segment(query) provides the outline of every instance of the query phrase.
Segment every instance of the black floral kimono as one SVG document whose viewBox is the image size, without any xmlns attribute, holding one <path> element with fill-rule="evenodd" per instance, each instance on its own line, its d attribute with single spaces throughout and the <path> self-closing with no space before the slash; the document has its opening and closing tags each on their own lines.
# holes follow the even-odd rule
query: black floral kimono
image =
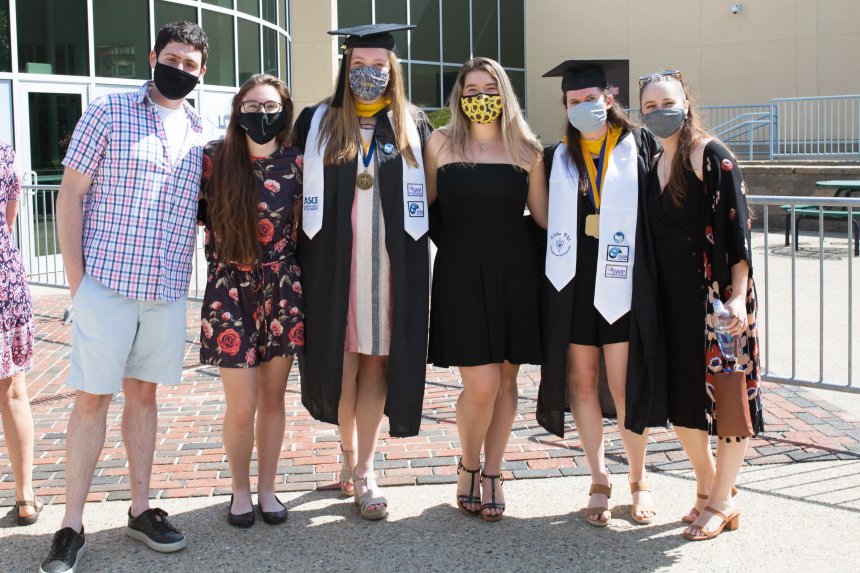
<svg viewBox="0 0 860 573">
<path fill-rule="evenodd" d="M 703 339 L 705 362 L 702 366 L 707 397 L 706 416 L 710 433 L 717 434 L 718 415 L 714 399 L 714 375 L 722 371 L 723 365 L 714 329 L 713 302 L 716 297 L 726 302 L 732 294 L 731 266 L 746 260 L 749 266 L 749 284 L 746 299 L 748 327 L 741 337 L 741 349 L 735 366 L 745 371 L 749 406 L 755 433 L 763 431 L 756 294 L 753 276 L 750 232 L 751 222 L 745 196 L 745 186 L 741 171 L 730 151 L 719 141 L 713 140 L 706 145 L 703 163 L 704 191 L 703 292 L 707 294 L 703 302 Z M 625 427 L 640 434 L 648 426 L 664 426 L 669 417 L 667 358 L 671 349 L 667 348 L 659 303 L 654 241 L 647 211 L 650 202 L 641 200 L 639 207 L 636 256 L 631 317 L 631 335 L 628 365 Z"/>
</svg>

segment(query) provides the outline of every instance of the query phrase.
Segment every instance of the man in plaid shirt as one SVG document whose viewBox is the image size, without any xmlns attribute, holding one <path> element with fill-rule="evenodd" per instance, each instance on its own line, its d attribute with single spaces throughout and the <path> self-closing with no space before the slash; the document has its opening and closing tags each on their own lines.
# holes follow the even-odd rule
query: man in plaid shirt
<svg viewBox="0 0 860 573">
<path fill-rule="evenodd" d="M 149 505 L 149 489 L 157 426 L 156 385 L 180 383 L 185 337 L 185 306 L 194 250 L 197 202 L 202 166 L 202 148 L 206 141 L 201 118 L 185 100 L 203 76 L 208 53 L 208 38 L 198 25 L 180 21 L 160 28 L 150 59 L 154 77 L 136 92 L 109 95 L 92 102 L 77 125 L 64 161 L 65 170 L 57 201 L 59 242 L 74 304 L 71 365 L 67 385 L 77 390 L 67 432 L 66 479 L 66 508 L 61 528 L 54 536 L 51 552 L 41 565 L 42 573 L 74 572 L 85 549 L 82 515 L 91 479 L 104 442 L 107 412 L 114 393 L 122 389 L 125 397 L 121 432 L 128 457 L 131 497 L 127 534 L 157 551 L 170 552 L 185 548 L 185 537 L 166 520 L 167 512 Z"/>
</svg>

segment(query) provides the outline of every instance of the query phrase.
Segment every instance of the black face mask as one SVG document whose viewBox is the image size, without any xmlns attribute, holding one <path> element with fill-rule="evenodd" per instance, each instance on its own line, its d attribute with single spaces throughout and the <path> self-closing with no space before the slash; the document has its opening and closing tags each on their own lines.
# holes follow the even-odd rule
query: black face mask
<svg viewBox="0 0 860 573">
<path fill-rule="evenodd" d="M 277 136 L 285 124 L 286 120 L 286 115 L 283 110 L 275 113 L 265 113 L 261 112 L 249 113 L 240 113 L 238 123 L 255 143 L 262 145 L 266 144 Z"/>
<path fill-rule="evenodd" d="M 173 100 L 178 100 L 182 99 L 190 93 L 196 86 L 199 82 L 199 77 L 174 67 L 157 62 L 154 70 L 153 79 L 156 87 L 161 94 L 168 99 Z"/>
</svg>

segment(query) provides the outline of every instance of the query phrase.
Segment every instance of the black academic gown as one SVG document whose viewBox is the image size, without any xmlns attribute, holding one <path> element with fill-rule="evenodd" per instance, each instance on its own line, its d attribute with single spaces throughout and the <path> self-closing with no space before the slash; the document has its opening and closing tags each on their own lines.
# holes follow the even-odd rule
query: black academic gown
<svg viewBox="0 0 860 573">
<path fill-rule="evenodd" d="M 573 314 L 573 297 L 576 278 L 558 292 L 550 281 L 544 276 L 542 295 L 542 356 L 541 377 L 536 414 L 538 423 L 548 431 L 560 437 L 564 438 L 565 411 L 569 410 L 569 400 L 567 392 L 567 353 L 570 343 L 571 321 Z M 635 129 L 622 134 L 622 139 L 626 137 L 635 137 L 638 153 L 640 214 L 647 190 L 647 175 L 651 160 L 658 146 L 652 134 L 645 129 Z M 640 229 L 642 225 L 641 215 L 637 222 L 636 259 L 633 276 L 633 296 L 636 296 L 636 274 L 639 258 L 639 250 L 643 244 L 640 240 Z M 544 163 L 548 179 L 552 168 L 552 164 L 557 145 L 551 145 L 544 149 Z"/>
<path fill-rule="evenodd" d="M 305 352 L 299 360 L 303 404 L 315 419 L 334 424 L 338 424 L 338 407 L 340 398 L 350 279 L 353 231 L 351 221 L 358 158 L 339 165 L 327 165 L 324 169 L 324 203 L 322 228 L 311 240 L 301 230 L 298 235 L 297 254 L 301 268 L 305 305 Z M 404 229 L 402 186 L 402 159 L 395 144 L 393 153 L 387 154 L 382 151 L 387 143 L 395 143 L 393 130 L 386 114 L 387 108 L 377 115 L 377 150 L 379 161 L 378 173 L 385 226 L 386 244 L 391 266 L 392 331 L 388 364 L 388 384 L 385 413 L 389 418 L 390 436 L 405 437 L 417 435 L 420 427 L 425 382 L 429 303 L 429 247 L 427 234 L 415 241 Z M 297 119 L 293 131 L 293 142 L 304 150 L 316 105 L 304 109 Z M 415 110 L 419 134 L 424 145 L 432 128 L 423 113 Z"/>
</svg>

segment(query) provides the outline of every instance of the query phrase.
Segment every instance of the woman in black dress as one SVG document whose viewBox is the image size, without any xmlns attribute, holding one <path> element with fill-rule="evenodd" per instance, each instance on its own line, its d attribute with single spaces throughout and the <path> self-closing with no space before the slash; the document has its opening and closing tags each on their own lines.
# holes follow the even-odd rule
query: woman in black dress
<svg viewBox="0 0 860 573">
<path fill-rule="evenodd" d="M 633 319 L 634 323 L 628 377 L 628 428 L 640 433 L 645 426 L 667 420 L 671 421 L 696 473 L 697 491 L 695 507 L 682 519 L 689 524 L 683 536 L 692 540 L 710 539 L 726 528 L 735 529 L 739 514 L 731 492 L 747 448 L 747 439 L 720 434 L 713 395 L 714 374 L 722 371 L 722 361 L 714 331 L 713 301 L 720 298 L 732 317 L 730 332 L 742 340 L 737 366 L 744 371 L 753 430 L 762 431 L 755 294 L 751 268 L 750 225 L 742 175 L 734 157 L 720 141 L 709 137 L 701 128 L 679 72 L 665 72 L 640 78 L 640 102 L 645 121 L 664 149 L 654 157 L 646 199 L 640 207 L 642 249 L 637 252 Z M 716 464 L 711 451 L 709 432 L 719 435 Z"/>
<path fill-rule="evenodd" d="M 554 434 L 564 436 L 565 409 L 569 404 L 592 477 L 589 500 L 583 515 L 589 524 L 604 528 L 610 519 L 609 500 L 612 489 L 605 463 L 603 418 L 598 389 L 601 350 L 605 360 L 608 386 L 614 402 L 628 466 L 631 497 L 631 518 L 641 524 L 652 522 L 655 512 L 645 474 L 647 436 L 624 430 L 625 392 L 634 258 L 636 253 L 637 205 L 644 192 L 646 176 L 655 141 L 648 131 L 637 127 L 625 114 L 610 92 L 607 76 L 619 63 L 614 60 L 565 61 L 544 76 L 562 76 L 563 105 L 567 116 L 565 141 L 546 149 L 545 163 L 549 177 L 549 222 L 544 295 L 543 348 L 544 355 L 537 415 L 539 423 Z"/>
<path fill-rule="evenodd" d="M 301 160 L 297 150 L 288 140 L 292 119 L 292 103 L 287 86 L 274 76 L 259 74 L 248 79 L 233 99 L 231 119 L 224 139 L 212 142 L 205 147 L 201 192 L 203 208 L 199 216 L 205 226 L 205 248 L 208 265 L 207 284 L 201 311 L 201 363 L 217 366 L 223 382 L 227 406 L 223 427 L 223 438 L 232 476 L 232 497 L 227 520 L 236 527 L 250 527 L 255 521 L 249 474 L 252 452 L 256 440 L 258 464 L 258 504 L 263 520 L 270 524 L 283 523 L 288 513 L 273 491 L 285 426 L 285 388 L 294 357 L 302 351 L 304 344 L 304 306 L 299 267 L 295 255 L 295 215 L 301 203 Z"/>
<path fill-rule="evenodd" d="M 431 306 L 429 361 L 438 366 L 459 366 L 464 388 L 457 402 L 457 424 L 463 453 L 458 468 L 457 505 L 468 515 L 480 515 L 489 522 L 501 519 L 505 506 L 500 484 L 501 466 L 517 407 L 517 376 L 519 364 L 540 362 L 540 336 L 538 318 L 540 265 L 531 242 L 531 234 L 523 212 L 527 205 L 536 222 L 545 227 L 546 209 L 546 185 L 539 144 L 525 122 L 508 77 L 497 61 L 476 57 L 462 66 L 450 97 L 452 122 L 432 135 L 424 152 L 430 201 L 438 196 L 441 224 L 431 230 L 438 248 L 434 269 Z M 485 455 L 482 473 L 480 460 L 482 445 Z"/>
</svg>

